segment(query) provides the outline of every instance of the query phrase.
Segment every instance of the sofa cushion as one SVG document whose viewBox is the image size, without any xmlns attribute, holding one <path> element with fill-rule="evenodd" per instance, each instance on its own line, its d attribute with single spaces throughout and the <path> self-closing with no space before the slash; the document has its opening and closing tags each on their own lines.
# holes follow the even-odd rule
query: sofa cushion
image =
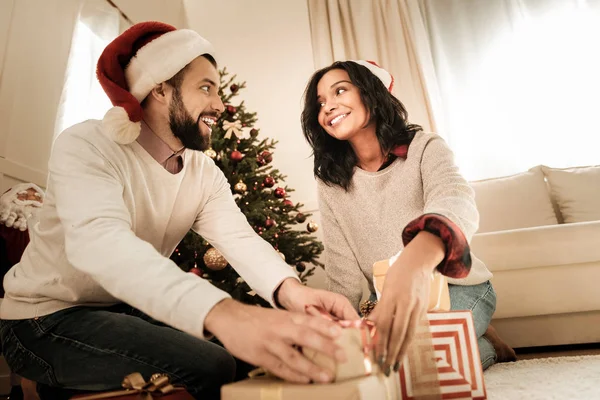
<svg viewBox="0 0 600 400">
<path fill-rule="evenodd" d="M 479 233 L 559 224 L 551 202 L 541 165 L 527 171 L 515 175 L 470 182 L 475 192 L 475 199 L 480 215 Z"/>
<path fill-rule="evenodd" d="M 600 166 L 577 167 L 561 169 L 551 168 L 543 165 L 542 169 L 547 178 L 552 197 L 556 202 L 565 223 L 592 221 L 600 220 Z"/>
</svg>

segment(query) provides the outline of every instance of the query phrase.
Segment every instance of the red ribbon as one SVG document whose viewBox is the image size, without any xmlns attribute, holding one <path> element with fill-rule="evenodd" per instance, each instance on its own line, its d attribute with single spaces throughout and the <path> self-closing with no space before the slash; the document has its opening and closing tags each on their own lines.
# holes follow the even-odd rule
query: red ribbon
<svg viewBox="0 0 600 400">
<path fill-rule="evenodd" d="M 307 305 L 305 308 L 307 313 L 313 315 L 319 315 L 326 319 L 335 322 L 343 328 L 350 328 L 359 329 L 361 333 L 362 350 L 363 350 L 366 375 L 370 375 L 373 371 L 373 367 L 372 363 L 373 353 L 378 341 L 378 333 L 374 323 L 371 321 L 364 319 L 360 320 L 343 320 L 332 315 L 320 307 L 313 305 Z M 310 311 L 314 309 L 314 313 Z"/>
</svg>

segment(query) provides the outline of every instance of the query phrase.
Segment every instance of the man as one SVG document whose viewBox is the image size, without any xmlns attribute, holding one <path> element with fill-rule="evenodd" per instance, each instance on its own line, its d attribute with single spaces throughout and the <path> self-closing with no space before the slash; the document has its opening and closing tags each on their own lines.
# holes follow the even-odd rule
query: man
<svg viewBox="0 0 600 400">
<path fill-rule="evenodd" d="M 233 200 L 227 180 L 211 160 L 201 152 L 210 144 L 211 129 L 224 109 L 218 93 L 219 77 L 211 44 L 194 32 L 155 22 L 134 25 L 106 47 L 98 62 L 98 78 L 114 106 L 101 121 L 87 121 L 67 129 L 56 139 L 49 163 L 49 177 L 44 206 L 38 214 L 39 222 L 30 228 L 31 241 L 18 265 L 11 269 L 4 280 L 6 295 L 0 310 L 2 343 L 5 356 L 13 372 L 42 384 L 84 390 L 108 390 L 118 388 L 125 374 L 141 372 L 147 380 L 154 373 L 165 373 L 199 399 L 218 398 L 220 386 L 233 380 L 235 370 L 234 357 L 265 368 L 283 378 L 296 382 L 331 381 L 333 372 L 319 368 L 299 353 L 294 345 L 311 347 L 342 360 L 345 354 L 333 343 L 340 330 L 332 321 L 304 314 L 305 305 L 314 304 L 341 318 L 359 318 L 351 306 L 342 296 L 305 287 L 269 244 L 255 234 Z M 267 309 L 240 304 L 202 278 L 182 272 L 168 257 L 191 227 L 220 251 L 230 263 L 259 295 L 271 302 L 277 309 Z M 207 340 L 213 335 L 221 341 L 227 350 Z"/>
</svg>

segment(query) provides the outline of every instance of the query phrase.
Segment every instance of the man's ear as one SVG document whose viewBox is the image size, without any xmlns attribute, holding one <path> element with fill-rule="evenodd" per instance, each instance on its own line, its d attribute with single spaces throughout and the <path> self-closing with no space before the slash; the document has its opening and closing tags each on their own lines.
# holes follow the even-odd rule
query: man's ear
<svg viewBox="0 0 600 400">
<path fill-rule="evenodd" d="M 151 92 L 150 94 L 157 100 L 162 103 L 167 103 L 168 99 L 167 98 L 170 91 L 170 89 L 166 83 L 162 82 L 154 87 Z"/>
</svg>

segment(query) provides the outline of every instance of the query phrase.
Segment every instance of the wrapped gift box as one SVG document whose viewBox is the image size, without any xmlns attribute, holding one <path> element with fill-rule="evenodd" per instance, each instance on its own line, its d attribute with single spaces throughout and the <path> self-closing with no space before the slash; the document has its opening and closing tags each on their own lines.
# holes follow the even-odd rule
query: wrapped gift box
<svg viewBox="0 0 600 400">
<path fill-rule="evenodd" d="M 373 400 L 395 400 L 399 398 L 398 378 L 392 374 L 388 377 L 379 372 L 372 375 L 329 384 L 296 384 L 282 381 L 272 377 L 258 377 L 223 386 L 221 392 L 221 400 L 329 400 L 340 399 Z"/>
<path fill-rule="evenodd" d="M 374 345 L 376 338 L 376 332 L 372 323 L 368 321 L 337 321 L 342 327 L 342 335 L 335 341 L 339 346 L 344 349 L 346 355 L 347 361 L 342 363 L 338 362 L 329 356 L 309 348 L 302 349 L 303 354 L 310 360 L 316 364 L 334 373 L 334 381 L 337 382 L 358 377 L 363 377 L 374 373 L 376 366 L 374 360 Z"/>
<path fill-rule="evenodd" d="M 421 352 L 419 348 L 420 343 L 417 339 L 408 351 L 414 354 L 422 354 L 424 357 L 408 356 L 403 363 L 399 372 L 400 384 L 400 399 L 409 400 L 418 398 L 419 390 L 436 385 L 436 379 L 439 385 L 438 399 L 465 399 L 482 400 L 487 398 L 476 335 L 471 312 L 467 311 L 450 311 L 448 312 L 431 312 L 427 313 L 435 363 L 435 370 L 432 369 L 430 360 L 422 358 L 432 356 L 427 351 Z"/>
</svg>

